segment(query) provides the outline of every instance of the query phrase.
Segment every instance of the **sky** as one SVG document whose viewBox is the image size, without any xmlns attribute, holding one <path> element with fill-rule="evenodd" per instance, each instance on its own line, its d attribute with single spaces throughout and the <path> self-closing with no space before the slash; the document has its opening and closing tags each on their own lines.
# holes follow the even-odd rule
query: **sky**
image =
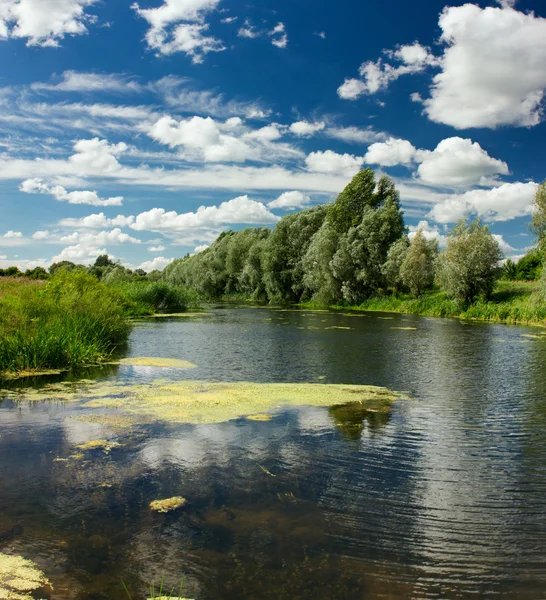
<svg viewBox="0 0 546 600">
<path fill-rule="evenodd" d="M 535 242 L 528 229 L 536 187 L 545 177 L 546 4 L 541 0 L 506 0 L 445 4 L 445 0 L 340 0 L 262 0 L 254 4 L 230 0 L 23 0 L 0 0 L 0 269 L 13 264 L 25 269 L 65 260 L 91 265 L 104 252 L 131 268 L 161 269 L 174 259 L 205 248 L 223 231 L 251 226 L 273 226 L 284 214 L 333 200 L 360 168 L 368 166 L 396 181 L 410 232 L 420 229 L 444 245 L 446 233 L 460 218 L 480 217 L 490 226 L 507 258 L 522 256 Z"/>
</svg>

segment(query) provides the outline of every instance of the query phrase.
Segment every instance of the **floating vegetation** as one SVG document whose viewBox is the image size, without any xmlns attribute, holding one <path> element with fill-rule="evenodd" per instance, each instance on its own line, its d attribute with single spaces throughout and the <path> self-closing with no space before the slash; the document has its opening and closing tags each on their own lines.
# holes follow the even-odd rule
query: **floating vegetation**
<svg viewBox="0 0 546 600">
<path fill-rule="evenodd" d="M 167 318 L 189 318 L 200 317 L 210 315 L 213 313 L 205 312 L 185 312 L 183 313 L 164 313 L 166 314 L 159 313 L 147 316 L 146 318 L 152 318 L 156 319 Z"/>
<path fill-rule="evenodd" d="M 246 382 L 232 383 L 210 383 L 201 381 L 157 382 L 147 385 L 124 387 L 124 395 L 111 399 L 97 392 L 97 397 L 87 402 L 84 406 L 88 408 L 102 408 L 113 407 L 121 409 L 129 413 L 150 416 L 166 421 L 196 424 L 220 423 L 244 416 L 260 414 L 278 407 L 308 405 L 325 407 L 356 402 L 382 412 L 390 412 L 392 403 L 398 398 L 397 394 L 385 388 L 369 386 L 321 384 L 251 383 Z"/>
<path fill-rule="evenodd" d="M 268 475 L 272 477 L 276 477 L 276 475 L 272 473 L 267 469 L 261 465 L 258 465 L 263 472 Z"/>
<path fill-rule="evenodd" d="M 521 337 L 533 339 L 545 339 L 544 336 L 546 334 L 542 334 L 521 334 Z"/>
<path fill-rule="evenodd" d="M 14 372 L 4 371 L 0 373 L 0 378 L 7 380 L 15 380 L 19 379 L 46 376 L 59 375 L 65 371 L 58 369 L 47 369 L 43 370 L 37 369 L 31 369 L 29 370 L 25 370 Z"/>
<path fill-rule="evenodd" d="M 110 453 L 112 449 L 121 447 L 120 443 L 114 441 L 100 440 L 93 440 L 76 446 L 77 449 L 86 451 L 95 450 L 102 450 L 106 454 Z"/>
<path fill-rule="evenodd" d="M 152 501 L 149 506 L 151 510 L 161 513 L 167 513 L 176 510 L 180 508 L 186 504 L 186 499 L 180 496 L 176 496 L 168 499 L 158 500 Z"/>
<path fill-rule="evenodd" d="M 376 318 L 379 318 L 377 319 L 386 320 L 394 320 L 394 317 L 382 317 L 380 316 Z"/>
<path fill-rule="evenodd" d="M 35 563 L 20 556 L 13 556 L 0 553 L 0 597 L 4 600 L 32 600 L 31 592 L 46 587 L 52 587 L 43 573 Z"/>
<path fill-rule="evenodd" d="M 330 326 L 332 327 L 327 327 L 324 329 L 329 330 L 337 329 L 342 330 L 353 330 L 353 328 L 348 326 Z"/>
<path fill-rule="evenodd" d="M 263 413 L 265 414 L 261 414 L 251 415 L 247 416 L 246 419 L 252 421 L 269 421 L 274 417 L 270 414 Z"/>
<path fill-rule="evenodd" d="M 417 328 L 415 327 L 406 327 L 398 326 L 400 327 L 394 326 L 390 328 L 396 330 L 413 331 L 417 331 Z"/>
<path fill-rule="evenodd" d="M 115 364 L 135 366 L 157 367 L 189 369 L 198 367 L 196 365 L 188 361 L 171 358 L 151 357 L 137 357 L 133 358 L 126 358 L 116 362 Z"/>
</svg>

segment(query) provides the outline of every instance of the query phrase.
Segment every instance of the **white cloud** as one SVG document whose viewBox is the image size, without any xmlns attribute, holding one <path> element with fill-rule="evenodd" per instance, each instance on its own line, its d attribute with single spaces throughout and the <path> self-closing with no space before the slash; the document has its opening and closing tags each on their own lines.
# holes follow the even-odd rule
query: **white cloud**
<svg viewBox="0 0 546 600">
<path fill-rule="evenodd" d="M 60 41 L 67 35 L 73 36 L 87 33 L 87 24 L 94 22 L 95 18 L 86 12 L 86 8 L 98 2 L 98 0 L 3 0 L 0 4 L 0 38 L 22 38 L 27 40 L 27 46 L 58 47 Z"/>
<path fill-rule="evenodd" d="M 319 32 L 315 32 L 314 35 L 315 35 L 322 38 L 322 39 L 326 39 L 327 36 L 325 32 L 323 31 Z"/>
<path fill-rule="evenodd" d="M 442 140 L 433 151 L 416 149 L 409 141 L 391 138 L 384 142 L 372 144 L 364 158 L 367 163 L 385 166 L 405 165 L 409 166 L 415 163 L 420 163 L 414 176 L 426 184 L 447 187 L 469 187 L 475 185 L 490 185 L 495 183 L 498 175 L 509 175 L 508 165 L 503 161 L 493 158 L 476 142 L 458 137 L 453 137 Z"/>
<path fill-rule="evenodd" d="M 417 171 L 418 176 L 423 182 L 433 185 L 460 187 L 478 184 L 483 185 L 498 175 L 508 175 L 509 171 L 507 164 L 500 160 L 492 158 L 478 143 L 471 140 L 458 137 L 454 137 L 443 140 L 439 144 L 433 152 L 424 151 L 418 153 L 417 159 L 420 164 Z"/>
<path fill-rule="evenodd" d="M 476 215 L 482 217 L 487 221 L 500 222 L 531 215 L 532 207 L 538 186 L 535 182 L 525 183 L 506 183 L 498 187 L 486 190 L 480 189 L 472 190 L 460 195 L 454 195 L 434 206 L 428 215 L 438 223 L 451 223 L 467 217 Z"/>
<path fill-rule="evenodd" d="M 286 48 L 288 44 L 288 37 L 286 32 L 284 23 L 280 22 L 268 33 L 273 38 L 271 42 L 273 45 L 279 48 Z"/>
<path fill-rule="evenodd" d="M 22 232 L 10 230 L 8 230 L 2 237 L 6 239 L 20 238 L 24 237 L 23 236 Z"/>
<path fill-rule="evenodd" d="M 289 130 L 294 134 L 298 136 L 311 136 L 316 133 L 325 129 L 325 122 L 315 122 L 313 123 L 305 121 L 299 121 L 291 124 Z"/>
<path fill-rule="evenodd" d="M 203 244 L 195 247 L 192 253 L 192 255 L 198 254 L 199 253 L 209 248 L 209 245 L 205 244 Z"/>
<path fill-rule="evenodd" d="M 360 169 L 364 161 L 363 158 L 348 154 L 339 154 L 329 150 L 323 151 L 311 152 L 306 159 L 306 164 L 309 171 L 330 174 L 342 174 L 348 177 L 354 176 Z"/>
<path fill-rule="evenodd" d="M 338 94 L 341 99 L 354 100 L 363 95 L 371 95 L 387 88 L 389 84 L 403 75 L 423 72 L 427 67 L 437 65 L 438 61 L 431 53 L 429 49 L 416 42 L 410 45 L 399 46 L 396 51 L 388 50 L 383 53 L 400 64 L 396 66 L 385 62 L 380 58 L 376 62 L 368 61 L 361 65 L 359 71 L 361 79 L 350 79 L 346 78 L 344 83 L 338 88 Z"/>
<path fill-rule="evenodd" d="M 177 52 L 182 52 L 191 57 L 194 63 L 201 63 L 207 53 L 223 51 L 225 47 L 220 40 L 204 34 L 208 29 L 208 24 L 204 23 L 204 16 L 215 9 L 221 0 L 165 0 L 164 4 L 156 8 L 143 9 L 136 3 L 131 6 L 137 14 L 146 20 L 150 26 L 146 34 L 146 40 L 150 48 L 156 50 L 163 55 L 170 55 Z"/>
<path fill-rule="evenodd" d="M 276 199 L 268 203 L 267 206 L 272 209 L 277 208 L 286 209 L 301 208 L 310 203 L 310 196 L 299 191 L 290 191 L 282 194 Z"/>
<path fill-rule="evenodd" d="M 32 239 L 39 240 L 43 240 L 48 239 L 50 234 L 49 233 L 48 231 L 37 231 L 32 235 Z"/>
<path fill-rule="evenodd" d="M 263 141 L 274 141 L 282 137 L 283 133 L 281 130 L 282 126 L 276 123 L 271 124 L 260 129 L 247 133 L 244 137 L 248 139 L 255 139 Z"/>
<path fill-rule="evenodd" d="M 346 78 L 343 84 L 339 86 L 337 92 L 339 97 L 343 99 L 350 100 L 354 100 L 358 98 L 366 92 L 366 86 L 361 80 L 353 78 Z"/>
<path fill-rule="evenodd" d="M 222 18 L 220 22 L 224 24 L 229 24 L 234 22 L 239 18 L 237 17 L 227 17 L 223 19 Z"/>
<path fill-rule="evenodd" d="M 148 273 L 154 270 L 163 270 L 167 265 L 171 263 L 174 259 L 170 258 L 166 258 L 162 256 L 157 257 L 150 261 L 146 261 L 139 265 L 138 269 L 142 269 Z"/>
<path fill-rule="evenodd" d="M 152 246 L 148 247 L 148 251 L 151 252 L 164 252 L 166 249 L 166 247 L 162 245 L 157 245 L 159 246 Z"/>
<path fill-rule="evenodd" d="M 65 201 L 71 204 L 83 204 L 97 206 L 122 206 L 123 197 L 113 197 L 105 199 L 101 199 L 98 195 L 96 191 L 77 191 L 69 192 L 63 187 L 59 185 L 55 186 L 50 186 L 45 183 L 39 178 L 25 180 L 18 188 L 23 192 L 31 194 L 41 193 L 42 194 L 48 194 L 52 196 L 58 201 Z"/>
<path fill-rule="evenodd" d="M 53 84 L 47 83 L 34 83 L 30 86 L 32 90 L 38 91 L 75 92 L 101 92 L 134 93 L 142 90 L 142 86 L 136 82 L 125 76 L 117 74 L 106 74 L 79 72 L 71 70 L 63 72 L 61 81 Z"/>
<path fill-rule="evenodd" d="M 447 239 L 446 236 L 441 233 L 437 225 L 432 225 L 426 220 L 422 220 L 416 225 L 408 225 L 409 232 L 408 236 L 410 240 L 413 239 L 419 230 L 421 230 L 424 237 L 427 241 L 437 240 L 441 247 L 445 247 Z"/>
<path fill-rule="evenodd" d="M 167 212 L 162 208 L 155 208 L 136 216 L 135 221 L 131 226 L 134 230 L 147 231 L 170 232 L 181 232 L 193 229 L 217 227 L 228 224 L 273 224 L 280 219 L 266 209 L 263 204 L 252 200 L 245 195 L 223 203 L 218 206 L 202 206 L 195 212 L 179 214 L 174 211 Z"/>
<path fill-rule="evenodd" d="M 116 144 L 109 144 L 107 140 L 96 138 L 86 140 L 80 140 L 73 146 L 76 153 L 70 157 L 70 161 L 74 164 L 77 169 L 81 169 L 85 172 L 110 173 L 117 171 L 122 168 L 117 159 L 119 155 L 127 150 L 127 145 L 123 142 Z"/>
<path fill-rule="evenodd" d="M 238 30 L 237 35 L 239 37 L 250 39 L 254 39 L 261 36 L 262 32 L 259 31 L 252 25 L 248 19 L 246 19 L 243 26 Z"/>
<path fill-rule="evenodd" d="M 417 150 L 410 142 L 406 140 L 393 138 L 391 137 L 384 142 L 380 142 L 373 144 L 369 147 L 364 159 L 366 163 L 384 166 L 407 165 L 413 163 Z"/>
<path fill-rule="evenodd" d="M 134 223 L 134 216 L 127 216 L 119 215 L 113 218 L 107 218 L 101 211 L 101 213 L 89 215 L 80 219 L 66 218 L 59 221 L 59 225 L 64 227 L 96 229 L 100 229 L 108 227 L 127 227 Z"/>
<path fill-rule="evenodd" d="M 328 127 L 325 131 L 325 135 L 328 137 L 341 140 L 348 143 L 362 143 L 362 144 L 374 142 L 385 139 L 386 135 L 382 132 L 378 132 L 371 127 L 364 128 L 364 129 L 352 126 L 347 127 Z"/>
<path fill-rule="evenodd" d="M 108 253 L 106 248 L 89 247 L 83 244 L 74 244 L 76 245 L 69 246 L 65 248 L 57 255 L 51 259 L 51 263 L 60 262 L 66 260 L 73 262 L 84 264 L 90 264 L 94 262 L 98 256 Z"/>
<path fill-rule="evenodd" d="M 532 13 L 523 13 L 510 8 L 510 2 L 502 2 L 503 8 L 490 7 L 483 9 L 473 4 L 445 8 L 438 22 L 442 30 L 441 41 L 447 46 L 440 60 L 442 71 L 434 77 L 430 98 L 424 101 L 425 111 L 431 120 L 460 128 L 482 127 L 493 128 L 503 125 L 530 126 L 538 124 L 542 118 L 541 106 L 546 86 L 546 19 L 537 17 Z"/>
<path fill-rule="evenodd" d="M 506 255 L 510 255 L 516 252 L 517 252 L 517 250 L 504 240 L 503 236 L 498 234 L 493 234 L 493 236 L 496 240 L 497 241 L 502 252 Z"/>
<path fill-rule="evenodd" d="M 69 235 L 60 238 L 60 241 L 66 243 L 77 243 L 89 247 L 100 246 L 108 244 L 114 244 L 118 245 L 123 244 L 140 244 L 141 241 L 127 234 L 122 232 L 118 227 L 110 231 L 102 231 L 95 234 L 89 233 L 81 233 L 77 231 Z"/>
</svg>

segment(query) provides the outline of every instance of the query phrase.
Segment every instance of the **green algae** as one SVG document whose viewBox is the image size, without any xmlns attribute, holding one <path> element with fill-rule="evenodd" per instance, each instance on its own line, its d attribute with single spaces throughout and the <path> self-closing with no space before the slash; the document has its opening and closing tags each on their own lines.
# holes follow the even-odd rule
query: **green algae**
<svg viewBox="0 0 546 600">
<path fill-rule="evenodd" d="M 150 502 L 149 507 L 153 511 L 161 513 L 167 513 L 176 510 L 180 508 L 186 504 L 186 499 L 180 496 L 176 496 L 167 499 L 157 500 Z"/>
<path fill-rule="evenodd" d="M 250 415 L 246 417 L 247 420 L 252 421 L 259 421 L 257 422 L 264 421 L 270 421 L 273 417 L 273 415 L 269 414 L 259 414 L 255 415 Z"/>
<path fill-rule="evenodd" d="M 163 318 L 192 318 L 206 316 L 210 315 L 213 313 L 205 312 L 186 312 L 184 313 L 169 313 L 167 314 L 159 313 L 147 316 L 146 318 L 160 319 Z"/>
<path fill-rule="evenodd" d="M 42 572 L 35 563 L 20 556 L 13 556 L 0 553 L 0 597 L 4 600 L 33 600 L 31 592 L 46 587 L 51 587 L 50 583 Z"/>
<path fill-rule="evenodd" d="M 400 326 L 398 327 L 394 326 L 390 328 L 396 330 L 413 331 L 417 331 L 417 328 L 415 327 L 404 327 Z"/>
<path fill-rule="evenodd" d="M 310 383 L 301 384 L 271 383 L 211 383 L 203 381 L 181 381 L 167 383 L 163 382 L 137 386 L 126 386 L 123 396 L 112 399 L 100 394 L 83 405 L 88 408 L 106 408 L 110 406 L 122 409 L 129 414 L 153 417 L 159 420 L 197 424 L 207 424 L 224 422 L 246 416 L 259 415 L 279 407 L 308 405 L 329 407 L 342 404 L 357 403 L 368 406 L 376 411 L 389 412 L 392 404 L 399 396 L 386 388 L 369 386 Z"/>
<path fill-rule="evenodd" d="M 341 330 L 353 330 L 353 328 L 352 327 L 344 326 L 331 326 L 324 329 L 328 330 L 332 330 L 336 329 Z"/>
<path fill-rule="evenodd" d="M 118 442 L 101 439 L 102 440 L 94 440 L 75 446 L 79 450 L 87 451 L 94 450 L 102 450 L 105 454 L 109 454 L 112 449 L 121 447 L 122 445 Z"/>
<path fill-rule="evenodd" d="M 117 361 L 113 364 L 135 366 L 158 367 L 171 368 L 177 368 L 186 369 L 197 368 L 196 365 L 188 361 L 171 358 L 155 357 L 136 357 L 132 358 L 127 358 Z"/>
</svg>

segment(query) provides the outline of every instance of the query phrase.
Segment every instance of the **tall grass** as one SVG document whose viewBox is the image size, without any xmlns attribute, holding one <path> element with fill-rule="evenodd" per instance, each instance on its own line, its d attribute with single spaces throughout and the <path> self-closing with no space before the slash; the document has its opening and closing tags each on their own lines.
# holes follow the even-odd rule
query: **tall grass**
<svg viewBox="0 0 546 600">
<path fill-rule="evenodd" d="M 114 289 L 118 290 L 127 300 L 126 312 L 131 316 L 139 316 L 153 314 L 159 312 L 182 312 L 190 308 L 200 306 L 201 298 L 197 292 L 178 285 L 174 285 L 161 281 L 153 282 L 139 281 L 121 282 L 109 285 Z"/>
<path fill-rule="evenodd" d="M 516 282 L 498 281 L 490 300 L 479 299 L 471 304 L 467 304 L 451 299 L 443 292 L 435 290 L 429 291 L 417 298 L 406 294 L 374 297 L 367 300 L 358 306 L 351 306 L 350 309 L 407 313 L 421 316 L 452 317 L 500 322 L 533 324 L 546 325 L 546 301 L 543 295 L 539 292 L 537 284 L 532 282 Z M 349 308 L 346 306 L 335 306 L 334 308 Z"/>
<path fill-rule="evenodd" d="M 109 359 L 115 347 L 125 342 L 131 329 L 125 315 L 132 305 L 120 291 L 105 286 L 94 277 L 83 272 L 75 271 L 71 272 L 61 271 L 46 283 L 39 285 L 24 280 L 0 282 L 0 372 L 17 372 L 33 370 L 61 369 L 99 363 Z"/>
</svg>

